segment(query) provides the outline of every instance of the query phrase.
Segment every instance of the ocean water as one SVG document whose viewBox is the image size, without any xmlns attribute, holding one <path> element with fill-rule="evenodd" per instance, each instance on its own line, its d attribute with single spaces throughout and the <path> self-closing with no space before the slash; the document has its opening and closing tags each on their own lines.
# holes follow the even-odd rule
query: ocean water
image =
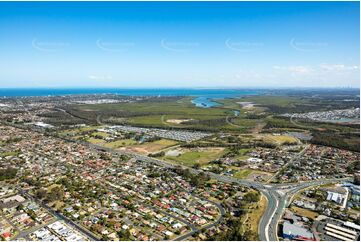
<svg viewBox="0 0 361 242">
<path fill-rule="evenodd" d="M 209 89 L 175 88 L 160 88 L 156 89 L 144 88 L 125 89 L 115 88 L 0 88 L 0 97 L 18 97 L 41 96 L 54 96 L 88 94 L 115 94 L 131 96 L 191 96 L 211 98 L 221 98 L 234 97 L 248 95 L 255 95 L 261 92 L 261 90 L 253 89 Z"/>
<path fill-rule="evenodd" d="M 207 108 L 221 106 L 221 104 L 214 101 L 215 99 L 226 98 L 239 97 L 247 95 L 256 95 L 261 93 L 261 90 L 241 89 L 177 89 L 173 88 L 155 89 L 128 89 L 106 88 L 0 88 L 0 97 L 20 97 L 43 96 L 61 96 L 68 95 L 91 94 L 115 94 L 129 96 L 194 96 L 192 102 L 196 107 Z"/>
</svg>

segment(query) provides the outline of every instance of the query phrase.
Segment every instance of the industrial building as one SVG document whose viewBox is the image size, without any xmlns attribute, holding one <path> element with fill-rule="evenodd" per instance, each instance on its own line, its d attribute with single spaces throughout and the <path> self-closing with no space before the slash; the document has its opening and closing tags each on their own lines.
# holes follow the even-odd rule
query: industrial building
<svg viewBox="0 0 361 242">
<path fill-rule="evenodd" d="M 283 238 L 292 240 L 309 241 L 313 241 L 315 240 L 313 234 L 308 230 L 304 228 L 294 224 L 291 224 L 291 223 L 287 221 L 283 223 Z"/>
<path fill-rule="evenodd" d="M 357 241 L 359 237 L 360 227 L 360 226 L 353 223 L 348 222 L 344 222 L 343 224 L 338 225 L 331 223 L 327 223 L 325 227 L 326 235 L 330 236 L 336 239 L 344 241 Z"/>
</svg>

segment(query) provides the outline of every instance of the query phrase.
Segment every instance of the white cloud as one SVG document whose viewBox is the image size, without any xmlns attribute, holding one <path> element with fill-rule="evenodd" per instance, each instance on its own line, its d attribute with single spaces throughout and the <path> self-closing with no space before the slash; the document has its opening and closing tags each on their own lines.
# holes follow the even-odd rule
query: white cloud
<svg viewBox="0 0 361 242">
<path fill-rule="evenodd" d="M 96 80 L 100 81 L 111 80 L 113 79 L 113 77 L 109 75 L 89 75 L 88 78 L 92 80 Z"/>
<path fill-rule="evenodd" d="M 336 73 L 347 72 L 358 71 L 359 67 L 356 65 L 350 65 L 350 66 L 342 64 L 329 64 L 323 63 L 318 66 L 304 66 L 300 65 L 296 66 L 277 66 L 279 65 L 273 66 L 273 70 L 281 71 L 285 73 L 294 74 L 321 74 L 325 72 L 331 72 Z"/>
<path fill-rule="evenodd" d="M 324 63 L 320 64 L 320 69 L 324 71 L 347 71 L 358 70 L 358 66 L 354 65 L 355 66 L 349 66 L 342 64 L 329 64 Z"/>
<path fill-rule="evenodd" d="M 289 66 L 289 71 L 296 74 L 307 74 L 311 72 L 312 70 L 311 68 L 304 66 L 291 66 L 290 68 Z"/>
<path fill-rule="evenodd" d="M 289 72 L 291 74 L 308 74 L 312 72 L 313 70 L 313 68 L 305 66 L 273 66 L 273 69 L 281 71 Z"/>
</svg>

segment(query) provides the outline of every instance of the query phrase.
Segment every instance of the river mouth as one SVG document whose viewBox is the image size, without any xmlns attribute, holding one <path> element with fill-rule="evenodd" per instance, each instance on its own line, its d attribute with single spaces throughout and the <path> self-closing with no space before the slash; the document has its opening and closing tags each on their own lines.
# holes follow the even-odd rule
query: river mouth
<svg viewBox="0 0 361 242">
<path fill-rule="evenodd" d="M 229 89 L 230 90 L 219 90 L 215 89 L 210 91 L 202 90 L 205 92 L 199 95 L 188 95 L 194 97 L 191 101 L 196 107 L 205 108 L 220 107 L 224 105 L 216 100 L 238 98 L 249 95 L 258 95 L 262 93 L 260 91 L 244 90 L 236 90 L 238 89 L 233 90 Z M 238 116 L 237 112 L 234 116 Z"/>
<path fill-rule="evenodd" d="M 197 107 L 205 108 L 218 107 L 222 106 L 223 105 L 219 103 L 212 100 L 208 97 L 204 97 L 200 96 L 202 97 L 197 97 L 192 100 L 191 102 Z"/>
</svg>

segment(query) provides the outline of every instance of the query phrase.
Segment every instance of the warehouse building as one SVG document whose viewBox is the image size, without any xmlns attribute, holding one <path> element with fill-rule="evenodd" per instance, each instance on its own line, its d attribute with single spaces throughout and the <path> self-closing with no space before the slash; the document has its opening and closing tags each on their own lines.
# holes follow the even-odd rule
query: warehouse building
<svg viewBox="0 0 361 242">
<path fill-rule="evenodd" d="M 292 240 L 309 241 L 313 241 L 315 240 L 313 234 L 308 230 L 307 229 L 291 223 L 287 221 L 283 223 L 283 238 Z"/>
<path fill-rule="evenodd" d="M 326 235 L 330 236 L 338 240 L 347 241 L 357 241 L 359 237 L 360 228 L 361 227 L 357 225 L 349 222 L 344 222 L 343 224 L 338 225 L 331 223 L 327 223 L 325 227 Z"/>
</svg>

